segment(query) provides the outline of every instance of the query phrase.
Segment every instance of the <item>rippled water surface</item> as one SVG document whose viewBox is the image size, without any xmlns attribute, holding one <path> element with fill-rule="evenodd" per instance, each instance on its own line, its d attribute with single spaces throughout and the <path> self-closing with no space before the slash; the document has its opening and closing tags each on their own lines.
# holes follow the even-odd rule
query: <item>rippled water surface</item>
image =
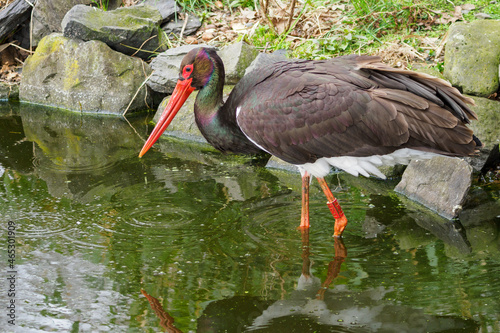
<svg viewBox="0 0 500 333">
<path fill-rule="evenodd" d="M 302 233 L 296 229 L 300 218 L 300 178 L 298 174 L 255 166 L 248 160 L 222 155 L 208 147 L 165 138 L 140 160 L 137 155 L 148 132 L 147 119 L 100 117 L 23 105 L 3 104 L 0 108 L 0 228 L 2 235 L 2 309 L 0 331 L 37 332 L 462 332 L 500 332 L 500 187 L 495 179 L 473 184 L 469 206 L 455 223 L 446 221 L 391 191 L 398 180 L 386 181 L 351 177 L 343 174 L 332 175 L 327 178 L 350 221 L 342 240 L 333 240 L 333 220 L 317 183 L 313 182 L 310 233 Z M 7 253 L 9 222 L 15 225 L 15 261 L 10 263 Z M 6 307 L 15 298 L 15 326 L 9 325 Z M 15 297 L 8 296 L 9 283 L 4 277 L 15 274 Z"/>
</svg>

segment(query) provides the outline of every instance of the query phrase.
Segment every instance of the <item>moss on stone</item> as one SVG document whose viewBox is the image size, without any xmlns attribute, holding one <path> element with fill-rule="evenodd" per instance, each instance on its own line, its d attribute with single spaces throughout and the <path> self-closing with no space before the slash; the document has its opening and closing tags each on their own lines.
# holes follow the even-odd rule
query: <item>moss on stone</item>
<svg viewBox="0 0 500 333">
<path fill-rule="evenodd" d="M 151 71 L 150 67 L 138 58 L 133 58 L 112 50 L 108 45 L 98 41 L 84 42 L 70 39 L 54 34 L 49 38 L 43 39 L 41 47 L 42 53 L 36 52 L 26 60 L 20 87 L 20 96 L 21 100 L 78 111 L 120 113 L 126 108 L 144 79 Z M 131 111 L 145 110 L 144 100 L 152 98 L 146 92 L 147 87 L 143 87 L 131 106 Z M 51 43 L 55 43 L 57 47 L 53 47 Z"/>
<path fill-rule="evenodd" d="M 449 31 L 449 35 L 446 46 L 445 59 L 445 68 L 444 75 L 453 85 L 462 88 L 464 93 L 478 96 L 487 97 L 495 92 L 499 89 L 500 41 L 500 21 L 481 20 L 468 23 L 456 23 L 451 26 Z"/>
</svg>

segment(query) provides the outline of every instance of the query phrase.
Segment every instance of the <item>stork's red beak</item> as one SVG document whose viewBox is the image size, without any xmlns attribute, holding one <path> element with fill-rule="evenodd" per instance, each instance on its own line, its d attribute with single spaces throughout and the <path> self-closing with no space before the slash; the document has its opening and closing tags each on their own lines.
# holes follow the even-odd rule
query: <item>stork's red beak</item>
<svg viewBox="0 0 500 333">
<path fill-rule="evenodd" d="M 186 100 L 189 96 L 195 89 L 191 85 L 192 79 L 187 79 L 183 80 L 179 80 L 172 95 L 159 120 L 140 152 L 138 157 L 142 157 L 160 137 L 169 125 Z"/>
</svg>

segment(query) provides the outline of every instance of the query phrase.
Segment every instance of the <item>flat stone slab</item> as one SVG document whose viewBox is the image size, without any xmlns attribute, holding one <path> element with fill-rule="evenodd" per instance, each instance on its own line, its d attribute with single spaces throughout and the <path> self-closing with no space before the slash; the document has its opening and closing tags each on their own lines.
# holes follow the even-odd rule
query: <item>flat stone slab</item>
<svg viewBox="0 0 500 333">
<path fill-rule="evenodd" d="M 461 210 L 461 206 L 464 202 L 472 181 L 472 167 L 466 162 L 459 158 L 453 158 L 441 156 L 437 156 L 429 160 L 413 160 L 408 166 L 401 179 L 400 183 L 396 186 L 395 191 L 404 195 L 411 199 L 420 203 L 446 218 L 451 219 L 457 217 Z"/>
<path fill-rule="evenodd" d="M 152 56 L 153 52 L 160 52 L 166 50 L 166 45 L 163 39 L 163 35 L 160 30 L 160 24 L 163 19 L 158 9 L 146 5 L 142 6 L 124 7 L 111 11 L 103 11 L 97 8 L 83 5 L 76 5 L 67 13 L 61 23 L 65 37 L 80 39 L 85 41 L 96 40 L 102 41 L 108 45 L 113 49 L 128 55 L 134 55 L 146 59 Z"/>
<path fill-rule="evenodd" d="M 145 0 L 144 2 L 140 2 L 137 6 L 147 5 L 156 8 L 160 13 L 162 17 L 162 24 L 171 20 L 175 18 L 175 14 L 180 11 L 180 7 L 176 4 L 175 0 Z"/>
<path fill-rule="evenodd" d="M 170 20 L 166 23 L 162 24 L 161 28 L 170 38 L 172 34 L 179 36 L 181 32 L 183 32 L 183 36 L 187 36 L 192 35 L 203 25 L 199 18 L 191 13 L 189 12 L 186 25 L 184 26 L 184 20 L 176 19 L 175 18 Z M 182 31 L 183 26 L 185 31 Z"/>
<path fill-rule="evenodd" d="M 228 45 L 219 51 L 218 53 L 224 64 L 225 72 L 226 76 L 225 80 L 225 84 L 233 85 L 240 81 L 245 74 L 246 69 L 248 68 L 255 59 L 259 53 L 258 50 L 244 42 L 240 41 L 240 42 L 233 44 Z"/>
</svg>

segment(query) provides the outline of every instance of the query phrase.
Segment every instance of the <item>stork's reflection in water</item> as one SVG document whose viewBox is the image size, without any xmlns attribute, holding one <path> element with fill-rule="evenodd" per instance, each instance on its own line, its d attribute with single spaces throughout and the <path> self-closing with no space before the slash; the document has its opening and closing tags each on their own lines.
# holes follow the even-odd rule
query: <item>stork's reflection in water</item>
<svg viewBox="0 0 500 333">
<path fill-rule="evenodd" d="M 322 281 L 311 273 L 312 264 L 308 230 L 301 230 L 302 244 L 302 271 L 295 288 L 286 299 L 272 301 L 250 296 L 236 296 L 212 302 L 207 305 L 202 316 L 197 319 L 197 332 L 365 332 L 478 332 L 479 326 L 473 321 L 457 317 L 429 315 L 422 310 L 394 302 L 388 299 L 387 294 L 393 292 L 395 288 L 382 286 L 363 290 L 350 290 L 347 284 L 335 285 L 335 280 L 343 270 L 348 270 L 347 250 L 342 238 L 334 238 L 334 255 L 328 266 L 327 277 Z M 166 332 L 173 333 L 181 332 L 174 324 L 174 319 L 165 312 L 157 300 L 143 291 L 156 315 L 160 318 L 160 325 Z"/>
</svg>

